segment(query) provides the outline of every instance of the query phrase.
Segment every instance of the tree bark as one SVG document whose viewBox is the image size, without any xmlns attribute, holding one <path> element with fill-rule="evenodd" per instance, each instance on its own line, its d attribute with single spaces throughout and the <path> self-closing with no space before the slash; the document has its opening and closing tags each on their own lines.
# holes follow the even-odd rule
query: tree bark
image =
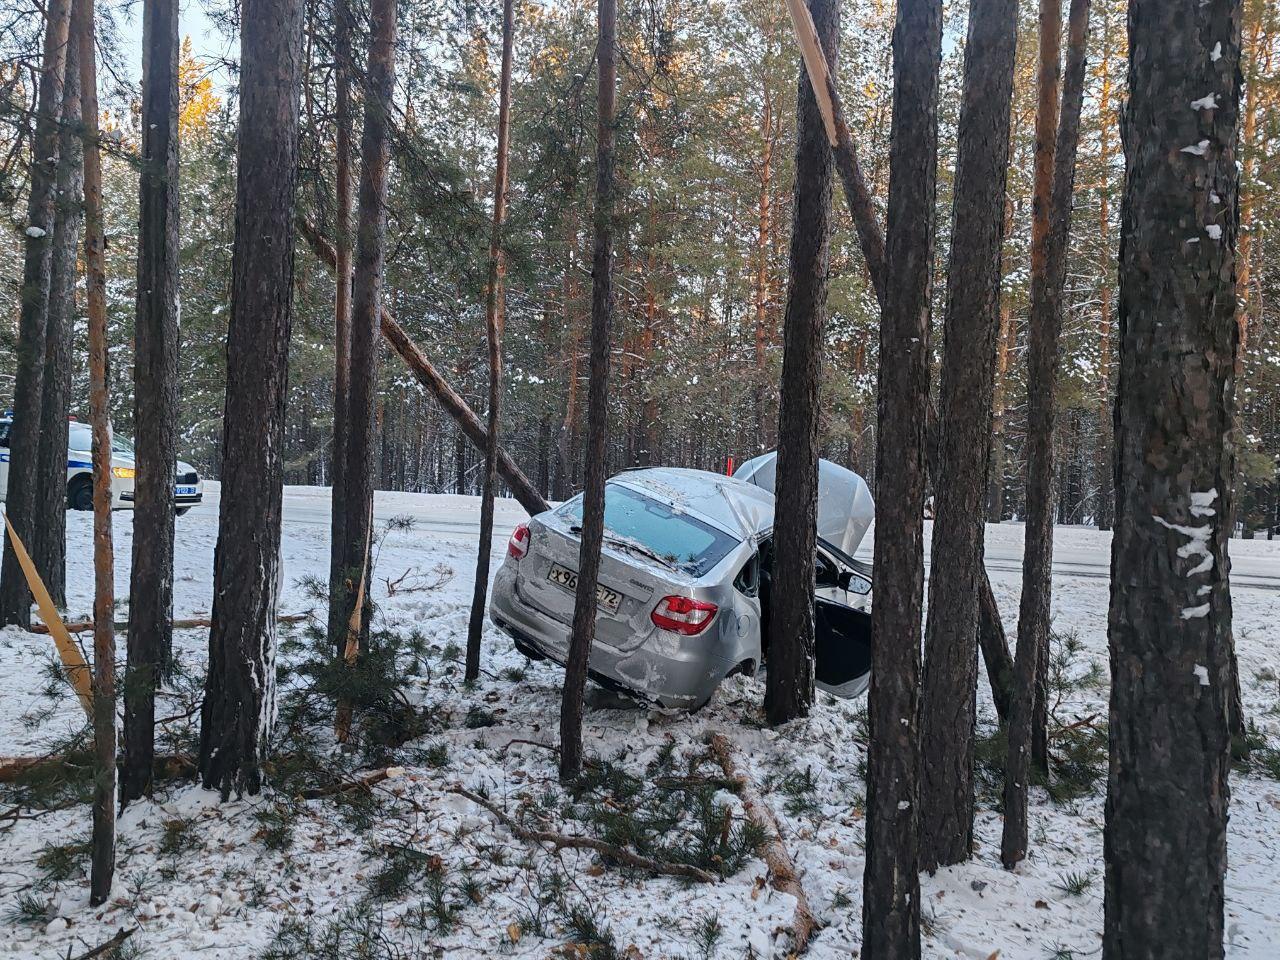
<svg viewBox="0 0 1280 960">
<path fill-rule="evenodd" d="M 1017 32 L 1016 0 L 974 0 L 970 7 L 954 192 L 952 236 L 965 241 L 952 244 L 947 279 L 947 307 L 939 425 L 940 468 L 934 473 L 935 509 L 931 554 L 922 711 L 921 816 L 921 867 L 929 871 L 969 859 L 973 836 L 974 793 L 973 776 L 977 673 L 978 571 L 982 569 L 985 525 L 984 496 L 988 474 L 997 337 L 1000 321 L 1000 279 L 1010 115 Z"/>
<path fill-rule="evenodd" d="M 886 296 L 885 247 L 868 188 L 861 169 L 836 84 L 835 54 L 823 51 L 827 44 L 821 37 L 817 17 L 798 0 L 788 0 L 788 8 L 815 99 L 817 117 L 825 127 L 850 212 L 878 302 L 883 305 Z"/>
<path fill-rule="evenodd" d="M 401 358 L 421 385 L 428 390 L 467 439 L 480 450 L 485 447 L 487 435 L 485 425 L 464 400 L 449 384 L 383 304 L 380 321 L 381 335 Z M 550 509 L 549 503 L 516 465 L 507 452 L 499 447 L 498 456 L 498 470 L 516 500 L 532 515 Z M 298 228 L 319 259 L 333 270 L 336 262 L 334 247 L 308 222 L 299 217 Z"/>
<path fill-rule="evenodd" d="M 60 125 L 71 0 L 50 0 L 45 11 L 45 26 L 33 140 L 17 344 L 13 415 L 9 446 L 9 466 L 4 506 L 16 533 L 25 545 L 36 543 L 36 510 L 45 345 L 55 227 L 55 207 Z M 0 569 L 0 626 L 16 625 L 26 630 L 30 625 L 31 594 L 11 543 L 6 537 Z"/>
<path fill-rule="evenodd" d="M 1103 953 L 1105 960 L 1223 958 L 1229 747 L 1227 720 L 1232 617 L 1228 555 L 1235 465 L 1233 360 L 1238 344 L 1236 280 L 1238 234 L 1241 13 L 1240 0 L 1216 0 L 1184 10 L 1151 0 L 1134 0 L 1129 14 L 1129 100 L 1121 132 L 1126 158 L 1119 275 L 1119 370 L 1115 445 L 1116 515 L 1108 628 L 1112 681 L 1109 721 L 1110 756 L 1104 846 L 1106 868 Z"/>
<path fill-rule="evenodd" d="M 77 268 L 83 210 L 83 153 L 79 125 L 81 118 L 79 65 L 76 37 L 70 36 L 66 53 L 56 189 L 57 194 L 45 343 L 38 464 L 35 541 L 32 552 L 36 567 L 57 607 L 66 606 L 66 541 L 68 421 L 71 387 L 72 341 L 76 301 Z"/>
<path fill-rule="evenodd" d="M 828 285 L 833 162 L 819 102 L 809 77 L 802 71 L 797 84 L 795 182 L 778 433 L 777 493 L 775 510 L 773 578 L 769 618 L 765 710 L 769 722 L 776 725 L 808 714 L 814 695 L 814 566 L 818 461 L 818 401 Z M 839 0 L 811 0 L 808 12 L 824 57 L 828 79 L 837 66 L 840 13 Z"/>
<path fill-rule="evenodd" d="M 1104 255 L 1105 270 L 1099 296 L 1098 440 L 1095 461 L 1095 476 L 1098 487 L 1095 521 L 1099 530 L 1111 530 L 1114 514 L 1114 495 L 1111 466 L 1113 456 L 1111 432 L 1111 399 L 1113 395 L 1112 360 L 1112 263 L 1110 259 L 1110 201 L 1112 142 L 1112 101 L 1110 16 L 1102 16 L 1101 57 L 1099 68 L 1101 79 L 1098 107 L 1101 123 L 1098 166 L 1100 170 L 1098 236 Z"/>
<path fill-rule="evenodd" d="M 559 774 L 563 782 L 575 779 L 581 772 L 583 751 L 582 730 L 584 693 L 589 657 L 595 634 L 597 582 L 603 534 L 608 426 L 607 392 L 610 360 L 610 344 L 614 305 L 613 277 L 613 233 L 615 176 L 616 0 L 598 0 L 597 68 L 598 72 L 597 110 L 598 118 L 594 228 L 591 343 L 589 365 L 586 460 L 581 541 L 572 631 L 561 704 L 560 733 L 561 748 Z"/>
<path fill-rule="evenodd" d="M 303 6 L 301 0 L 252 0 L 243 7 L 236 218 L 232 271 L 231 317 L 227 341 L 227 390 L 218 545 L 215 552 L 214 601 L 198 766 L 204 786 L 223 794 L 257 794 L 262 784 L 262 762 L 274 720 L 277 598 L 279 588 L 284 432 L 294 253 L 293 209 L 296 184 Z"/>
<path fill-rule="evenodd" d="M 358 588 L 368 582 L 374 488 L 378 352 L 378 337 L 383 297 L 390 118 L 395 79 L 396 0 L 374 0 L 370 8 L 371 36 L 365 80 L 365 109 L 361 145 L 361 169 L 358 191 L 359 204 L 352 290 L 350 365 L 342 504 L 345 515 L 341 521 L 343 539 L 338 581 L 330 586 L 330 615 L 346 627 L 351 623 L 356 602 L 363 605 L 354 642 L 366 647 L 372 610 L 368 591 Z M 359 653 L 347 647 L 342 656 L 351 664 Z"/>
<path fill-rule="evenodd" d="M 130 624 L 125 684 L 124 761 L 122 768 L 121 800 L 123 804 L 149 793 L 153 766 L 155 690 L 172 660 L 173 575 L 178 404 L 179 297 L 178 90 L 178 0 L 145 0 L 143 10 L 142 130 L 135 337 L 134 392 L 136 467 L 134 526 L 130 588 Z"/>
<path fill-rule="evenodd" d="M 812 87 L 818 91 L 818 102 L 858 237 L 866 268 L 879 304 L 884 309 L 886 277 L 884 239 L 875 215 L 844 116 L 842 102 L 819 43 L 811 15 L 799 0 L 787 0 L 794 27 Z M 985 568 L 979 568 L 978 575 L 979 614 L 979 638 L 998 715 L 1002 724 L 1007 722 L 1013 669 L 1004 629 Z M 935 480 L 941 468 L 940 445 L 935 435 L 936 412 L 931 403 L 929 410 L 928 470 Z"/>
<path fill-rule="evenodd" d="M 479 678 L 481 642 L 492 550 L 494 499 L 498 481 L 497 463 L 501 390 L 501 351 L 503 316 L 503 288 L 505 265 L 502 248 L 502 231 L 506 213 L 510 114 L 511 77 L 514 24 L 513 0 L 503 0 L 502 52 L 499 88 L 499 112 L 492 229 L 489 257 L 486 309 L 486 330 L 489 366 L 489 396 L 479 539 L 474 589 L 469 621 L 465 671 L 465 679 L 472 680 Z"/>
<path fill-rule="evenodd" d="M 1002 840 L 1002 863 L 1010 870 L 1025 857 L 1027 844 L 1027 790 L 1032 765 L 1047 773 L 1047 729 L 1046 706 L 1053 538 L 1053 440 L 1056 383 L 1067 250 L 1070 233 L 1076 150 L 1083 95 L 1089 0 L 1071 0 L 1066 74 L 1060 124 L 1057 117 L 1061 17 L 1060 0 L 1041 0 L 1040 104 L 1037 114 L 1037 177 L 1033 211 L 1032 288 L 1030 344 L 1028 349 L 1027 514 L 1014 695 L 1004 790 L 1005 819 Z"/>
<path fill-rule="evenodd" d="M 863 954 L 872 958 L 918 958 L 920 954 L 920 914 L 918 868 L 918 714 L 923 573 L 923 513 L 926 472 L 926 437 L 931 264 L 934 255 L 938 85 L 941 53 L 941 3 L 937 0 L 899 0 L 893 40 L 894 86 L 886 249 L 885 297 L 881 324 L 876 471 L 878 492 L 877 523 L 895 534 L 875 550 L 873 579 L 879 586 L 872 609 L 874 637 L 869 705 L 871 737 L 868 760 L 867 855 L 863 887 Z"/>
<path fill-rule="evenodd" d="M 98 116 L 94 0 L 75 0 L 74 11 L 83 118 L 82 124 L 86 221 L 84 234 L 89 350 L 89 401 L 92 436 L 94 597 L 93 672 L 94 784 L 92 810 L 90 904 L 97 907 L 109 898 L 115 867 L 116 801 L 117 797 L 114 605 L 114 573 L 111 510 L 111 439 L 104 224 Z"/>
<path fill-rule="evenodd" d="M 757 229 L 753 283 L 753 311 L 754 367 L 753 401 L 755 426 L 754 443 L 756 453 L 763 453 L 768 449 L 766 423 L 766 399 L 768 386 L 766 380 L 766 351 L 769 291 L 769 255 L 770 251 L 772 164 L 775 141 L 771 90 L 766 82 L 763 92 L 763 104 L 760 125 L 762 140 L 762 155 L 759 166 L 759 191 L 757 207 Z"/>
<path fill-rule="evenodd" d="M 350 90 L 352 80 L 351 13 L 348 0 L 334 0 L 335 152 L 335 298 L 335 361 L 331 492 L 330 589 L 328 637 L 335 650 L 340 650 L 346 634 L 346 623 L 340 618 L 344 605 L 335 601 L 342 589 L 344 552 L 347 541 L 345 534 L 345 489 L 350 381 L 352 258 L 351 220 L 352 216 L 352 112 Z"/>
</svg>

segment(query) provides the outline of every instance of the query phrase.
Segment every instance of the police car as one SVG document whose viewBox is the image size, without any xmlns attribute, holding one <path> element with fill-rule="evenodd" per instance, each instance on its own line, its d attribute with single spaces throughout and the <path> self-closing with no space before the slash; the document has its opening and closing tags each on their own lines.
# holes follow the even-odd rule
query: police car
<svg viewBox="0 0 1280 960">
<path fill-rule="evenodd" d="M 87 511 L 92 509 L 92 433 L 89 424 L 71 421 L 68 433 L 67 496 L 69 509 Z M 135 465 L 134 445 L 126 438 L 116 434 L 112 438 L 111 476 L 112 509 L 132 509 L 134 505 Z M 180 516 L 202 501 L 203 481 L 194 467 L 182 461 L 177 461 L 175 493 L 176 512 Z M 6 494 L 10 459 L 9 440 L 12 419 L 0 419 L 0 500 Z"/>
</svg>

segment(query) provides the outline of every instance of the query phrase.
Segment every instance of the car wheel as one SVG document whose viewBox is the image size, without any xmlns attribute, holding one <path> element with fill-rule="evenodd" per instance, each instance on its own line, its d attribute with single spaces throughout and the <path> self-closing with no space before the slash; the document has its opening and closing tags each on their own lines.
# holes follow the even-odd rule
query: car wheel
<svg viewBox="0 0 1280 960">
<path fill-rule="evenodd" d="M 191 507 L 180 507 L 176 509 L 176 516 L 183 516 L 190 511 Z"/>
<path fill-rule="evenodd" d="M 69 509 L 80 511 L 91 511 L 93 507 L 92 484 L 90 477 L 82 476 L 73 480 L 68 488 L 68 505 Z"/>
</svg>

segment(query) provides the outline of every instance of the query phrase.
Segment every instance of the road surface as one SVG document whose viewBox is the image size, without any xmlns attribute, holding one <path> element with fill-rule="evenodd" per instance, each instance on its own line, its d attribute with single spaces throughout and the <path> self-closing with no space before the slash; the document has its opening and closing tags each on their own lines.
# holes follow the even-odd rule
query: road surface
<svg viewBox="0 0 1280 960">
<path fill-rule="evenodd" d="M 474 539 L 479 530 L 479 498 L 470 496 L 418 494 L 380 491 L 375 496 L 374 520 L 384 522 L 397 517 L 411 517 L 417 529 L 457 538 Z M 1055 528 L 1054 575 L 1108 579 L 1110 574 L 1110 533 L 1086 527 L 1066 526 Z M 1232 540 L 1232 586 L 1280 591 L 1280 541 Z M 1023 548 L 1023 526 L 1015 523 L 987 524 L 985 558 L 988 570 L 1020 573 Z M 330 500 L 328 487 L 285 487 L 284 523 L 330 525 Z M 511 529 L 528 515 L 511 499 L 500 499 L 495 506 L 494 539 L 509 537 Z M 204 502 L 188 515 L 216 519 L 220 492 L 217 483 L 207 483 Z M 874 529 L 858 553 L 859 558 L 870 559 Z M 925 521 L 925 559 L 927 565 L 931 524 Z"/>
</svg>

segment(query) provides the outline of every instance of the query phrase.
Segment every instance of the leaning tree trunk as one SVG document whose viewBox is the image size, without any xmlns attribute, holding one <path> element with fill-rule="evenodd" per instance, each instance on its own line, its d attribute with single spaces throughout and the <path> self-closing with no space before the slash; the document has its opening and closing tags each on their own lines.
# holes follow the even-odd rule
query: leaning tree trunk
<svg viewBox="0 0 1280 960">
<path fill-rule="evenodd" d="M 920 954 L 918 855 L 918 712 L 923 581 L 923 511 L 926 474 L 926 439 L 931 265 L 934 251 L 938 81 L 941 62 L 941 0 L 899 0 L 893 41 L 894 89 L 887 226 L 885 299 L 881 324 L 876 471 L 878 526 L 895 532 L 875 550 L 873 580 L 893 587 L 879 591 L 872 609 L 874 637 L 869 705 L 871 735 L 867 779 L 867 855 L 863 886 L 863 953 L 870 957 L 918 958 Z"/>
<path fill-rule="evenodd" d="M 493 218 L 489 257 L 486 309 L 486 327 L 489 367 L 489 403 L 476 574 L 468 628 L 465 670 L 465 679 L 474 681 L 479 678 L 481 642 L 492 550 L 494 499 L 498 480 L 497 469 L 501 388 L 501 340 L 504 308 L 502 285 L 506 273 L 502 247 L 502 230 L 506 212 L 511 75 L 514 22 L 513 0 L 503 0 L 502 52 Z"/>
<path fill-rule="evenodd" d="M 172 633 L 178 397 L 178 283 L 179 261 L 178 158 L 178 0 L 145 0 L 143 8 L 143 53 L 142 128 L 134 367 L 136 462 L 134 528 L 130 590 L 130 621 L 125 685 L 124 758 L 122 769 L 122 804 L 150 792 L 154 747 L 155 692 L 161 676 L 167 672 L 172 658 Z"/>
<path fill-rule="evenodd" d="M 1238 231 L 1241 5 L 1239 0 L 1213 0 L 1183 9 L 1153 0 L 1134 0 L 1129 14 L 1129 101 L 1122 130 L 1126 161 L 1119 272 L 1119 374 L 1115 442 L 1116 511 L 1108 630 L 1112 681 L 1109 720 L 1110 753 L 1104 850 L 1106 863 L 1103 954 L 1105 960 L 1223 958 L 1229 747 L 1227 720 L 1232 617 L 1228 552 L 1232 514 L 1234 390 L 1233 360 L 1239 335 L 1235 276 Z"/>
<path fill-rule="evenodd" d="M 114 578 L 111 508 L 111 441 L 104 225 L 98 116 L 94 0 L 74 0 L 74 18 L 81 91 L 85 208 L 84 254 L 86 274 L 89 356 L 89 400 L 92 440 L 94 603 L 93 727 L 94 731 L 94 777 L 90 893 L 90 905 L 100 905 L 109 898 L 115 869 L 117 759 L 115 683 Z"/>
<path fill-rule="evenodd" d="M 770 723 L 779 724 L 808 714 L 814 695 L 814 565 L 818 463 L 818 401 L 828 285 L 833 162 L 817 97 L 808 76 L 802 71 L 797 86 L 797 120 L 794 203 L 778 428 L 777 496 L 774 530 L 774 577 L 769 616 L 765 710 Z M 839 0 L 810 0 L 809 12 L 831 76 L 837 70 L 840 12 Z"/>
<path fill-rule="evenodd" d="M 382 337 L 400 357 L 418 382 L 428 391 L 457 426 L 460 433 L 479 449 L 484 449 L 487 439 L 485 424 L 431 363 L 425 354 L 397 322 L 384 304 L 382 308 L 380 321 Z M 504 449 L 498 448 L 498 470 L 516 500 L 532 515 L 549 509 L 548 503 Z M 333 246 L 305 219 L 299 218 L 298 227 L 317 257 L 331 268 L 335 268 L 336 258 Z"/>
<path fill-rule="evenodd" d="M 331 605 L 338 604 L 337 621 L 343 625 L 343 659 L 353 662 L 369 631 L 368 571 L 374 490 L 378 333 L 382 310 L 385 247 L 390 115 L 394 88 L 394 59 L 396 32 L 396 0 L 375 0 L 370 9 L 372 30 L 365 87 L 365 113 L 361 144 L 362 157 L 355 262 L 353 278 L 349 384 L 343 484 L 342 556 L 338 582 L 331 587 Z M 362 606 L 356 630 L 350 628 L 357 603 Z"/>
<path fill-rule="evenodd" d="M 1076 151 L 1083 96 L 1086 45 L 1090 0 L 1071 0 L 1065 87 L 1063 91 L 1061 122 L 1057 123 L 1057 83 L 1059 66 L 1060 6 L 1057 0 L 1042 0 L 1041 108 L 1052 113 L 1054 130 L 1037 114 L 1037 181 L 1033 212 L 1038 229 L 1033 236 L 1031 328 L 1028 361 L 1027 497 L 1023 587 L 1020 606 L 1015 691 L 1009 731 L 1004 796 L 1005 815 L 1002 838 L 1002 863 L 1010 870 L 1025 857 L 1027 845 L 1027 794 L 1032 765 L 1047 774 L 1047 681 L 1053 536 L 1053 438 L 1056 383 L 1067 251 L 1070 232 Z M 1049 195 L 1040 196 L 1041 136 L 1053 141 Z M 1043 101 L 1048 87 L 1054 104 Z"/>
<path fill-rule="evenodd" d="M 352 253 L 351 221 L 352 217 L 352 133 L 351 82 L 352 75 L 351 12 L 348 0 L 335 0 L 334 4 L 335 150 L 335 310 L 334 315 L 335 361 L 331 487 L 330 591 L 328 637 L 335 650 L 341 653 L 348 625 L 342 619 L 345 544 L 345 484 L 349 411 L 351 327 Z"/>
<path fill-rule="evenodd" d="M 69 26 L 70 0 L 50 0 L 45 12 L 46 21 L 34 131 L 19 317 L 9 464 L 5 508 L 16 535 L 25 544 L 36 543 L 36 505 L 46 332 L 55 226 L 55 203 L 59 142 L 59 132 Z M 11 541 L 6 537 L 0 567 L 0 626 L 17 625 L 25 629 L 30 625 L 31 595 Z"/>
<path fill-rule="evenodd" d="M 970 8 L 954 192 L 952 237 L 964 237 L 950 251 L 938 439 L 940 468 L 935 474 L 936 511 L 932 537 L 921 728 L 921 867 L 930 871 L 969 859 L 973 837 L 974 791 L 973 778 L 977 672 L 978 571 L 982 569 L 986 487 L 991 435 L 997 336 L 1000 322 L 1000 276 L 1010 115 L 1017 32 L 1016 0 L 975 0 Z"/>
<path fill-rule="evenodd" d="M 280 550 L 284 433 L 294 251 L 293 208 L 296 182 L 303 0 L 252 0 L 243 7 L 236 218 L 232 268 L 231 317 L 227 341 L 227 380 L 218 545 L 215 552 L 214 597 L 198 765 L 204 786 L 228 797 L 232 792 L 256 794 L 262 785 L 262 762 L 274 719 L 277 600 L 281 575 Z"/>
<path fill-rule="evenodd" d="M 71 387 L 72 341 L 76 301 L 77 269 L 83 206 L 83 150 L 79 125 L 81 116 L 78 44 L 73 34 L 67 45 L 56 187 L 57 193 L 49 299 L 45 340 L 37 489 L 35 541 L 32 552 L 36 569 L 57 606 L 66 606 L 66 540 L 68 421 Z"/>
<path fill-rule="evenodd" d="M 598 0 L 598 79 L 597 102 L 598 119 L 594 229 L 591 341 L 589 365 L 586 459 L 581 538 L 572 632 L 562 696 L 560 726 L 561 752 L 559 774 L 562 781 L 570 781 L 580 775 L 583 755 L 582 729 L 586 675 L 596 627 L 596 593 L 603 533 L 608 425 L 607 394 L 614 299 L 612 274 L 615 178 L 616 0 Z"/>
</svg>

